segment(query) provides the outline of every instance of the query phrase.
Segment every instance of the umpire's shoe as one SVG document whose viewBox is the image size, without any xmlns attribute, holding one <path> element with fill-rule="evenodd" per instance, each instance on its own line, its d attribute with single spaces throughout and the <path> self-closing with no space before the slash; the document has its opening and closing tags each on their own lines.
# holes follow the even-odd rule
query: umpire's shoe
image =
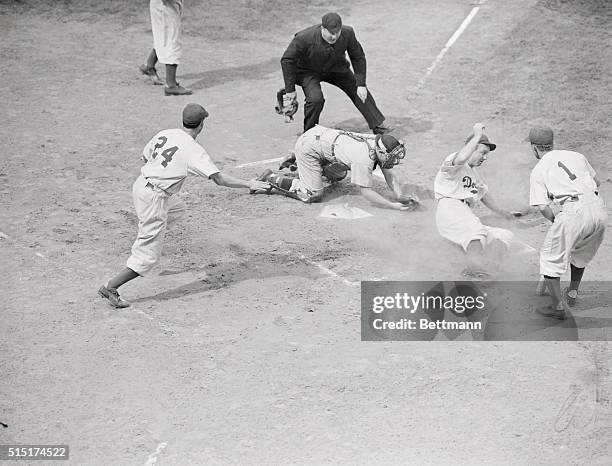
<svg viewBox="0 0 612 466">
<path fill-rule="evenodd" d="M 125 308 L 130 306 L 130 303 L 120 297 L 117 289 L 112 288 L 108 288 L 104 285 L 98 290 L 98 294 L 102 297 L 108 300 L 108 302 L 112 307 L 117 308 Z"/>
<path fill-rule="evenodd" d="M 392 132 L 394 128 L 387 126 L 383 124 L 381 124 L 371 129 L 373 133 L 373 134 L 382 135 Z"/>
</svg>

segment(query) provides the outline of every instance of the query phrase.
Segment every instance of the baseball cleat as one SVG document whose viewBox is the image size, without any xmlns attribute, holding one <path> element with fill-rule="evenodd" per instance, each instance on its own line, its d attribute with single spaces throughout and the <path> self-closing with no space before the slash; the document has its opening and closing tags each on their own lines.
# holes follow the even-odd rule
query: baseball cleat
<svg viewBox="0 0 612 466">
<path fill-rule="evenodd" d="M 536 308 L 536 312 L 543 316 L 548 317 L 554 318 L 560 320 L 566 320 L 566 313 L 564 309 L 554 309 L 549 304 L 548 306 L 540 307 Z"/>
<path fill-rule="evenodd" d="M 170 87 L 166 86 L 164 89 L 164 92 L 166 96 L 172 96 L 189 95 L 193 94 L 193 90 L 187 89 L 179 85 L 176 86 Z"/>
<path fill-rule="evenodd" d="M 577 290 L 570 290 L 569 287 L 565 288 L 563 294 L 566 301 L 569 306 L 571 307 L 575 306 L 577 297 Z"/>
<path fill-rule="evenodd" d="M 112 307 L 117 308 L 125 308 L 130 306 L 130 303 L 120 297 L 117 289 L 108 288 L 104 285 L 98 290 L 98 294 L 102 297 L 108 300 L 108 302 Z"/>
<path fill-rule="evenodd" d="M 151 68 L 149 68 L 145 65 L 144 64 L 139 67 L 139 69 L 142 74 L 149 76 L 157 75 L 157 72 L 155 67 Z"/>
<path fill-rule="evenodd" d="M 139 68 L 142 74 L 147 76 L 151 78 L 152 83 L 155 85 L 162 85 L 166 83 L 159 77 L 159 76 L 155 67 L 151 68 L 149 68 L 145 65 L 141 65 Z"/>
<path fill-rule="evenodd" d="M 289 168 L 291 171 L 295 171 L 297 168 L 296 161 L 296 157 L 294 152 L 290 152 L 287 156 L 283 158 L 279 166 L 279 170 L 281 170 L 285 168 Z"/>
<path fill-rule="evenodd" d="M 490 278 L 490 274 L 483 270 L 476 269 L 467 267 L 469 268 L 466 268 L 461 271 L 461 275 L 467 278 L 473 279 L 476 280 L 489 280 Z"/>
</svg>

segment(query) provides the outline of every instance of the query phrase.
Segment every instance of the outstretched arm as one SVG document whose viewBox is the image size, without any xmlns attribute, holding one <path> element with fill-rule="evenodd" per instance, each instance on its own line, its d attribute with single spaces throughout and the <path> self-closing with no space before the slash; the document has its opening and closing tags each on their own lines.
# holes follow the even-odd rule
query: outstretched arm
<svg viewBox="0 0 612 466">
<path fill-rule="evenodd" d="M 247 188 L 255 190 L 265 190 L 269 188 L 269 184 L 261 181 L 253 180 L 244 180 L 221 172 L 217 172 L 209 177 L 218 185 L 233 188 Z"/>
<path fill-rule="evenodd" d="M 364 198 L 376 205 L 387 208 L 397 210 L 404 211 L 411 210 L 411 206 L 407 206 L 399 202 L 393 202 L 387 199 L 371 188 L 361 187 L 361 193 Z"/>
<path fill-rule="evenodd" d="M 502 216 L 507 219 L 511 219 L 514 220 L 515 218 L 514 214 L 509 211 L 499 207 L 495 202 L 490 194 L 486 193 L 481 200 L 484 205 L 494 212 Z"/>
<path fill-rule="evenodd" d="M 475 123 L 473 127 L 473 136 L 468 143 L 466 143 L 462 149 L 458 152 L 454 159 L 453 165 L 461 165 L 465 164 L 475 150 L 482 135 L 484 130 L 484 125 L 481 123 Z"/>
<path fill-rule="evenodd" d="M 400 182 L 399 182 L 398 178 L 392 169 L 381 169 L 384 176 L 386 182 L 388 186 L 398 199 L 402 195 Z"/>
</svg>

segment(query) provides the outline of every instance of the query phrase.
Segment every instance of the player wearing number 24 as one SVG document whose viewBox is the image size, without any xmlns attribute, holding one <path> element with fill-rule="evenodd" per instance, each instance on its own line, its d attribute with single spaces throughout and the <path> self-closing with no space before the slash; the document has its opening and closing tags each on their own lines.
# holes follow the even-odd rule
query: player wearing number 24
<svg viewBox="0 0 612 466">
<path fill-rule="evenodd" d="M 183 215 L 186 207 L 175 195 L 180 191 L 188 174 L 195 174 L 212 180 L 218 185 L 234 188 L 269 189 L 269 184 L 261 181 L 240 179 L 221 172 L 215 165 L 204 148 L 195 140 L 203 129 L 205 119 L 210 115 L 200 104 L 189 103 L 182 112 L 183 128 L 163 130 L 156 134 L 145 146 L 142 157 L 145 163 L 138 178 L 133 185 L 133 201 L 139 221 L 137 237 L 132 247 L 132 252 L 123 270 L 98 290 L 99 295 L 108 300 L 110 305 L 117 308 L 129 307 L 129 303 L 119 296 L 118 287 L 137 277 L 146 275 L 160 259 L 163 240 L 167 225 L 172 223 Z"/>
</svg>

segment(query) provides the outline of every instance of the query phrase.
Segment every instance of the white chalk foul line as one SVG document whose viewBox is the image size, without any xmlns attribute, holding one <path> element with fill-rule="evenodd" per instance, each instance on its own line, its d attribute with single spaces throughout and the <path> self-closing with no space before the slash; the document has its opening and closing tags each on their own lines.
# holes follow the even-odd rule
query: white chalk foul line
<svg viewBox="0 0 612 466">
<path fill-rule="evenodd" d="M 458 28 L 449 39 L 443 48 L 429 67 L 417 85 L 417 88 L 420 89 L 424 86 L 427 79 L 442 60 L 447 51 L 448 51 L 468 26 L 478 12 L 480 8 L 487 0 L 480 0 L 474 8 L 470 12 Z M 236 166 L 236 168 L 242 168 L 250 166 L 263 165 L 283 160 L 283 156 L 279 158 L 269 159 L 245 163 Z"/>
<path fill-rule="evenodd" d="M 340 280 L 348 286 L 355 287 L 360 286 L 360 282 L 356 282 L 348 280 L 332 270 L 317 262 L 313 261 L 309 259 L 305 256 L 300 254 L 299 257 L 300 259 L 308 264 L 316 267 L 320 270 L 327 275 Z"/>
<path fill-rule="evenodd" d="M 278 158 L 262 160 L 241 164 L 236 166 L 236 168 L 242 168 L 250 166 L 259 165 L 277 162 L 280 162 L 285 157 L 280 157 Z"/>
<path fill-rule="evenodd" d="M 158 455 L 160 455 L 166 447 L 167 446 L 167 442 L 161 442 L 157 447 L 155 452 L 149 455 L 147 460 L 145 464 L 145 466 L 150 466 L 156 464 Z"/>
<path fill-rule="evenodd" d="M 128 309 L 128 310 L 139 315 L 143 316 L 143 317 L 157 325 L 161 330 L 166 332 L 176 337 L 177 332 L 173 330 L 152 316 L 145 312 L 136 308 L 133 304 Z"/>
<path fill-rule="evenodd" d="M 482 0 L 475 6 L 464 20 L 459 27 L 449 39 L 442 50 L 440 52 L 427 70 L 425 74 L 418 83 L 417 88 L 419 89 L 423 87 L 427 79 L 438 65 L 446 53 L 465 30 L 480 9 L 480 5 L 484 4 L 486 0 Z"/>
</svg>

